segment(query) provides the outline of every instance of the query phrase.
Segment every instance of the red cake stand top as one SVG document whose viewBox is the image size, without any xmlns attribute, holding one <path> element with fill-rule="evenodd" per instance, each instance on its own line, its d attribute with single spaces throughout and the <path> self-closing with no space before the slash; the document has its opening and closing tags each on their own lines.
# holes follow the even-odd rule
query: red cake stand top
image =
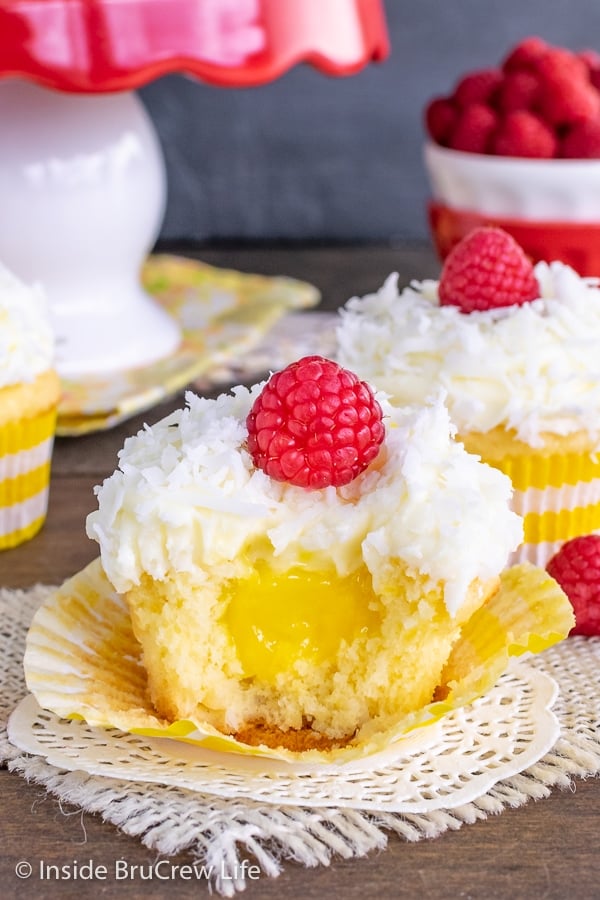
<svg viewBox="0 0 600 900">
<path fill-rule="evenodd" d="M 0 0 L 0 77 L 17 76 L 60 91 L 86 93 L 132 90 L 170 72 L 187 73 L 214 85 L 226 87 L 254 86 L 273 80 L 298 63 L 307 62 L 329 75 L 350 75 L 372 61 L 384 60 L 389 51 L 387 31 L 381 0 Z"/>
</svg>

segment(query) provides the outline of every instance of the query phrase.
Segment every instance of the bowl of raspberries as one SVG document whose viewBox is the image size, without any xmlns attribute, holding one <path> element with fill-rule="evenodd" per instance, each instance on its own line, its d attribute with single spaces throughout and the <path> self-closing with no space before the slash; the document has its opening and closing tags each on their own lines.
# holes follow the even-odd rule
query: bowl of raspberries
<svg viewBox="0 0 600 900">
<path fill-rule="evenodd" d="M 497 225 L 510 233 L 533 260 L 562 260 L 584 276 L 600 276 L 600 53 L 590 50 L 575 51 L 550 44 L 534 35 L 514 45 L 496 67 L 469 71 L 458 79 L 449 94 L 433 97 L 425 108 L 424 123 L 426 132 L 425 163 L 431 186 L 429 221 L 437 251 L 442 259 L 473 228 L 484 225 Z"/>
</svg>

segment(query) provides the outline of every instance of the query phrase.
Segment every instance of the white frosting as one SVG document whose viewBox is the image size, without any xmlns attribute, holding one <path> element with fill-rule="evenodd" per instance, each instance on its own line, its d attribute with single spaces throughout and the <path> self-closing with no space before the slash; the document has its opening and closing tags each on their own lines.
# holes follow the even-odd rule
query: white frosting
<svg viewBox="0 0 600 900">
<path fill-rule="evenodd" d="M 597 280 L 580 278 L 570 267 L 558 262 L 537 264 L 534 271 L 540 287 L 540 298 L 531 303 L 464 315 L 454 306 L 438 306 L 438 281 L 414 282 L 399 294 L 397 275 L 390 275 L 379 292 L 349 301 L 341 312 L 341 322 L 337 331 L 339 361 L 384 391 L 398 404 L 422 402 L 435 390 L 445 389 L 451 418 L 460 434 L 471 431 L 486 432 L 499 425 L 515 430 L 519 438 L 531 446 L 539 446 L 542 432 L 563 435 L 586 429 L 593 443 L 600 443 L 600 291 Z"/>
<path fill-rule="evenodd" d="M 257 384 L 250 392 L 242 386 L 214 401 L 187 394 L 188 406 L 128 439 L 119 455 L 119 468 L 96 490 L 100 507 L 87 517 L 87 534 L 99 542 L 104 569 L 117 590 L 124 591 L 137 584 L 144 572 L 159 580 L 175 573 L 188 573 L 200 581 L 219 570 L 225 574 L 245 561 L 271 555 L 283 569 L 300 564 L 321 568 L 334 566 L 342 577 L 358 567 L 363 559 L 374 576 L 375 589 L 381 562 L 393 557 L 446 584 L 446 604 L 454 614 L 473 578 L 492 578 L 503 568 L 511 551 L 522 541 L 522 519 L 508 509 L 512 489 L 508 478 L 470 455 L 451 438 L 451 426 L 441 397 L 422 409 L 393 410 L 382 395 L 377 395 L 385 413 L 386 437 L 380 456 L 368 469 L 346 487 L 312 491 L 274 481 L 254 467 L 245 446 L 247 413 L 262 386 Z"/>
<path fill-rule="evenodd" d="M 37 376 L 52 367 L 54 351 L 54 341 L 47 308 L 45 294 L 40 285 L 27 286 L 0 264 L 0 387 L 33 381 Z"/>
</svg>

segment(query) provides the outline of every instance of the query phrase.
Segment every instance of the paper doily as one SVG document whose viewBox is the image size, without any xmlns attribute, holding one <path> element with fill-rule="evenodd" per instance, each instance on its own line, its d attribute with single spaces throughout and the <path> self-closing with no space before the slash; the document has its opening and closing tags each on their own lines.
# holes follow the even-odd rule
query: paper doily
<svg viewBox="0 0 600 900">
<path fill-rule="evenodd" d="M 6 733 L 7 718 L 26 693 L 22 665 L 25 637 L 33 612 L 53 589 L 38 586 L 28 591 L 0 590 L 0 758 L 12 771 L 43 787 L 57 799 L 98 815 L 161 856 L 172 856 L 182 852 L 214 869 L 211 888 L 229 897 L 249 886 L 239 861 L 251 854 L 266 877 L 276 877 L 289 859 L 303 866 L 327 866 L 337 858 L 358 858 L 385 848 L 390 834 L 411 842 L 434 838 L 449 829 L 455 830 L 530 801 L 546 798 L 554 788 L 569 789 L 574 778 L 600 774 L 600 639 L 572 637 L 532 658 L 526 665 L 555 679 L 559 692 L 553 709 L 562 730 L 554 746 L 537 762 L 519 774 L 501 779 L 473 802 L 453 808 L 415 814 L 371 813 L 360 810 L 280 806 L 250 801 L 235 801 L 166 786 L 91 775 L 81 771 L 66 771 L 48 763 L 43 756 L 32 756 L 9 743 Z M 27 829 L 27 810 L 24 810 L 23 830 Z"/>
<path fill-rule="evenodd" d="M 93 775 L 167 785 L 223 798 L 248 800 L 280 806 L 298 806 L 344 808 L 384 812 L 422 813 L 457 807 L 484 794 L 498 781 L 516 774 L 538 761 L 555 744 L 561 728 L 550 708 L 556 697 L 556 684 L 551 678 L 523 664 L 514 664 L 491 691 L 467 707 L 459 708 L 432 725 L 417 730 L 382 753 L 342 765 L 305 766 L 273 760 L 249 758 L 206 750 L 167 739 L 154 739 L 109 729 L 95 729 L 78 720 L 64 720 L 40 708 L 32 695 L 24 699 L 9 719 L 8 739 L 21 750 L 45 758 L 52 766 L 69 771 L 81 770 Z"/>
</svg>

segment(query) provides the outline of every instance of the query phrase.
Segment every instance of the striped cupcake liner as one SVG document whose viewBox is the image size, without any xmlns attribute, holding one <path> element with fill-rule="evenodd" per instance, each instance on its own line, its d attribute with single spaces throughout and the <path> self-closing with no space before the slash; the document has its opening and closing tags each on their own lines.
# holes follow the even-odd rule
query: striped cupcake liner
<svg viewBox="0 0 600 900">
<path fill-rule="evenodd" d="M 56 420 L 56 409 L 52 408 L 30 418 L 8 422 L 0 427 L 0 550 L 14 547 L 33 537 L 43 525 L 47 511 L 51 460 Z"/>
<path fill-rule="evenodd" d="M 524 518 L 524 542 L 511 557 L 511 564 L 527 561 L 543 567 L 565 541 L 578 536 L 600 531 L 600 454 L 554 454 L 547 456 L 533 453 L 526 456 L 504 459 L 495 465 L 511 478 L 514 488 L 512 508 Z"/>
<path fill-rule="evenodd" d="M 35 614 L 27 637 L 24 666 L 27 685 L 41 706 L 64 718 L 82 719 L 94 727 L 116 728 L 126 732 L 181 741 L 215 751 L 294 762 L 316 762 L 345 763 L 379 753 L 414 730 L 434 723 L 453 710 L 465 706 L 488 691 L 507 668 L 511 658 L 544 650 L 566 637 L 574 624 L 573 610 L 563 591 L 547 573 L 526 563 L 501 572 L 499 590 L 465 623 L 443 671 L 444 696 L 410 712 L 399 715 L 395 724 L 386 730 L 373 733 L 363 741 L 324 752 L 313 750 L 306 752 L 245 744 L 199 718 L 169 722 L 159 717 L 151 705 L 141 647 L 135 638 L 126 600 L 113 590 L 98 558 L 52 593 Z"/>
</svg>

